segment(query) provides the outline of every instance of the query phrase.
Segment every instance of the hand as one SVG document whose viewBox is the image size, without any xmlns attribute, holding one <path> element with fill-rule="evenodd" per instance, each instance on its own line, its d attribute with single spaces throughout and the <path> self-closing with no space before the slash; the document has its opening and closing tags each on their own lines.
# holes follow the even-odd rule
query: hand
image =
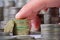
<svg viewBox="0 0 60 40">
<path fill-rule="evenodd" d="M 23 7 L 16 15 L 16 18 L 26 18 L 34 14 L 34 15 L 38 13 L 37 12 L 41 10 L 42 9 L 52 7 L 59 7 L 60 6 L 59 2 L 60 4 L 60 0 L 32 0 L 24 6 Z"/>
<path fill-rule="evenodd" d="M 15 18 L 18 19 L 23 18 L 27 18 L 34 21 L 31 22 L 35 25 L 36 25 L 37 21 L 41 20 L 36 16 L 38 14 L 38 10 L 39 11 L 46 8 L 53 7 L 60 7 L 60 0 L 32 0 L 29 2 L 24 6 L 23 7 L 16 15 Z M 39 24 L 40 24 L 40 23 L 39 22 Z"/>
</svg>

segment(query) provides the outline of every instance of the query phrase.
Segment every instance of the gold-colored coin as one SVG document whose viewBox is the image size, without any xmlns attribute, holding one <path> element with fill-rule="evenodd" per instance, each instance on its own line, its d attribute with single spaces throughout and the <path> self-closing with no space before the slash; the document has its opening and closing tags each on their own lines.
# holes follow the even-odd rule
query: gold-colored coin
<svg viewBox="0 0 60 40">
<path fill-rule="evenodd" d="M 10 20 L 6 25 L 4 28 L 4 32 L 9 32 L 7 33 L 12 32 L 13 32 L 14 22 L 13 20 Z"/>
</svg>

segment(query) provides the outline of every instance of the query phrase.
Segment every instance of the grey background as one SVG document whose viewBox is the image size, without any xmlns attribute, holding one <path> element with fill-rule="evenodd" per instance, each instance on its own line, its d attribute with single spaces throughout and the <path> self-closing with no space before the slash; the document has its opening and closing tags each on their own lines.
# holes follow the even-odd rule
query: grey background
<svg viewBox="0 0 60 40">
<path fill-rule="evenodd" d="M 0 21 L 0 29 L 4 28 L 4 27 L 9 20 L 14 19 L 15 16 L 18 11 L 28 2 L 30 1 L 28 0 L 0 0 L 0 9 L 2 10 L 1 7 L 3 7 L 3 11 L 1 11 L 0 10 L 0 15 L 3 14 L 3 15 L 4 16 L 0 17 L 1 20 L 2 18 L 3 17 L 4 17 L 3 20 Z M 1 13 L 2 12 L 4 13 Z"/>
</svg>

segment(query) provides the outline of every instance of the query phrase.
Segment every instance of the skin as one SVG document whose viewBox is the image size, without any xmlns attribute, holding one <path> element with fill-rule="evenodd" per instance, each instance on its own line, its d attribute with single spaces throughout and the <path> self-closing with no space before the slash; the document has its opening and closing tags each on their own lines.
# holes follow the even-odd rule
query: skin
<svg viewBox="0 0 60 40">
<path fill-rule="evenodd" d="M 25 5 L 23 7 L 16 15 L 15 18 L 17 19 L 26 18 L 32 20 L 34 20 L 30 22 L 34 24 L 35 27 L 37 23 L 37 20 L 40 22 L 39 20 L 41 19 L 36 16 L 38 14 L 38 10 L 39 11 L 46 8 L 55 7 L 60 7 L 60 3 L 59 5 L 60 1 L 60 0 L 32 0 Z M 39 24 L 40 24 L 41 23 L 39 23 Z"/>
</svg>

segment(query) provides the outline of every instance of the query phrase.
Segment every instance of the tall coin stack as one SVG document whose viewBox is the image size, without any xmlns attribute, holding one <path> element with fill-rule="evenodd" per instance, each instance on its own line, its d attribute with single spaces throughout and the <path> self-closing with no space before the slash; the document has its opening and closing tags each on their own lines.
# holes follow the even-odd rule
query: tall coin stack
<svg viewBox="0 0 60 40">
<path fill-rule="evenodd" d="M 2 29 L 1 25 L 1 21 L 5 20 L 4 19 L 3 8 L 4 10 L 4 4 L 3 0 L 0 0 L 0 29 Z"/>
<path fill-rule="evenodd" d="M 3 29 L 4 27 L 9 20 L 8 18 L 9 14 L 9 9 L 10 7 L 14 7 L 15 6 L 15 2 L 12 0 L 4 0 L 2 1 L 3 5 L 3 8 L 4 6 L 3 11 L 4 19 L 5 20 L 1 21 L 1 25 L 0 25 Z M 2 9 L 1 7 L 0 9 Z M 2 11 L 1 10 L 1 12 L 2 12 Z"/>
<path fill-rule="evenodd" d="M 50 16 L 49 20 L 50 22 L 50 24 L 58 24 L 59 22 L 59 8 L 55 7 L 51 8 L 49 8 L 49 12 L 48 12 Z"/>
<path fill-rule="evenodd" d="M 4 0 L 4 21 L 8 21 L 9 11 L 10 11 L 9 8 L 11 7 L 15 7 L 15 2 L 12 0 Z"/>
<path fill-rule="evenodd" d="M 4 10 L 3 4 L 3 0 L 0 0 L 0 21 L 3 21 L 4 17 L 3 16 L 3 8 Z"/>
<path fill-rule="evenodd" d="M 12 0 L 4 0 L 4 7 L 8 7 L 6 8 L 10 7 L 14 7 L 15 6 L 15 2 Z"/>
<path fill-rule="evenodd" d="M 16 5 L 15 6 L 19 8 L 23 8 L 21 7 L 25 5 L 27 0 L 17 0 L 16 3 Z"/>
<path fill-rule="evenodd" d="M 15 15 L 17 14 L 17 11 L 18 13 L 21 8 L 14 7 L 10 7 L 9 10 L 8 16 L 8 20 L 15 19 Z"/>
<path fill-rule="evenodd" d="M 58 24 L 42 24 L 41 27 L 41 34 L 43 39 L 41 40 L 60 40 L 60 25 Z"/>
</svg>

